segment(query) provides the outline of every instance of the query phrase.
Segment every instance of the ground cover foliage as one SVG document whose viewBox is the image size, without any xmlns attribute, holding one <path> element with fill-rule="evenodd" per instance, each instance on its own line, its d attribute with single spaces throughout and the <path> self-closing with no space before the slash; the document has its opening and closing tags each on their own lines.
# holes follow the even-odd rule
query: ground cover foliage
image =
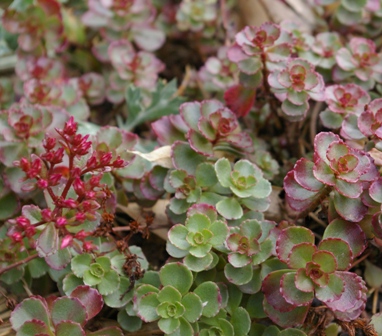
<svg viewBox="0 0 382 336">
<path fill-rule="evenodd" d="M 323 0 L 293 1 L 252 2 L 267 14 L 280 7 L 291 20 L 269 20 L 257 25 L 244 21 L 252 9 L 241 1 L 219 0 L 13 0 L 1 10 L 0 61 L 13 54 L 16 61 L 11 73 L 0 77 L 0 290 L 11 316 L 2 330 L 22 336 L 47 335 L 169 335 L 173 336 L 318 335 L 382 335 L 382 317 L 379 293 L 382 283 L 382 175 L 382 0 Z"/>
</svg>

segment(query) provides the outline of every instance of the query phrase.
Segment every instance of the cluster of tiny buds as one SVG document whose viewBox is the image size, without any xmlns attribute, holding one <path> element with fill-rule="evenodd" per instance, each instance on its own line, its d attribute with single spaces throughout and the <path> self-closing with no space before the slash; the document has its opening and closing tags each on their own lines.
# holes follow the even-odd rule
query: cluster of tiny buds
<svg viewBox="0 0 382 336">
<path fill-rule="evenodd" d="M 82 243 L 82 250 L 89 251 L 95 248 L 91 241 L 85 241 L 86 237 L 92 233 L 81 231 L 75 234 L 69 232 L 65 226 L 77 226 L 87 221 L 94 221 L 97 217 L 97 211 L 110 195 L 106 186 L 101 183 L 102 172 L 117 168 L 123 168 L 127 163 L 119 157 L 113 159 L 113 153 L 96 150 L 90 154 L 92 143 L 87 135 L 77 134 L 78 127 L 72 116 L 66 123 L 62 130 L 56 130 L 61 139 L 46 136 L 43 142 L 45 152 L 39 156 L 32 154 L 30 159 L 23 158 L 13 163 L 24 171 L 27 179 L 34 179 L 37 187 L 48 192 L 54 202 L 54 209 L 48 208 L 41 210 L 41 221 L 32 225 L 27 217 L 22 216 L 10 221 L 12 228 L 8 231 L 8 235 L 14 243 L 21 243 L 24 237 L 30 238 L 35 235 L 37 226 L 52 222 L 60 232 L 62 248 L 74 245 L 74 239 Z M 77 167 L 74 158 L 78 156 L 83 156 L 90 155 L 83 167 Z M 64 187 L 59 194 L 51 188 L 60 184 Z M 76 194 L 75 198 L 68 197 L 68 192 L 72 188 Z M 84 179 L 84 174 L 93 173 L 88 179 Z"/>
</svg>

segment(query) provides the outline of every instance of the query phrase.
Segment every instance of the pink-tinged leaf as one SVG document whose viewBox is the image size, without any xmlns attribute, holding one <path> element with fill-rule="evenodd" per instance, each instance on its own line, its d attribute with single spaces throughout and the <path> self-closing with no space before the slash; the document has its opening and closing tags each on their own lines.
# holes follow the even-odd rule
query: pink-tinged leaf
<svg viewBox="0 0 382 336">
<path fill-rule="evenodd" d="M 330 186 L 334 186 L 336 182 L 336 179 L 334 174 L 332 170 L 328 164 L 324 161 L 318 158 L 315 162 L 313 169 L 313 174 L 316 179 L 322 183 Z"/>
<path fill-rule="evenodd" d="M 329 281 L 326 287 L 316 287 L 315 292 L 317 298 L 322 301 L 328 303 L 328 302 L 332 302 L 338 300 L 341 296 L 345 289 L 344 284 L 344 282 L 341 277 L 335 273 L 329 275 Z M 339 272 L 339 274 L 341 273 L 343 272 Z"/>
<path fill-rule="evenodd" d="M 308 209 L 315 200 L 315 198 L 313 197 L 308 199 L 302 200 L 295 200 L 292 198 L 288 196 L 288 193 L 286 196 L 286 201 L 290 208 L 298 212 L 303 212 Z"/>
<path fill-rule="evenodd" d="M 360 222 L 366 214 L 368 209 L 362 202 L 363 201 L 359 198 L 354 199 L 348 198 L 336 192 L 334 195 L 334 205 L 335 209 L 342 218 L 349 221 L 354 222 Z"/>
<path fill-rule="evenodd" d="M 37 240 L 36 246 L 36 250 L 38 251 L 40 257 L 45 257 L 53 254 L 58 250 L 59 246 L 59 241 L 58 232 L 53 222 L 49 222 L 51 223 L 46 224 L 46 226 Z"/>
<path fill-rule="evenodd" d="M 196 204 L 190 207 L 188 211 L 187 212 L 187 217 L 191 217 L 193 215 L 197 213 L 206 215 L 210 220 L 212 224 L 217 218 L 217 214 L 216 209 L 214 206 L 203 203 L 199 204 Z"/>
<path fill-rule="evenodd" d="M 85 308 L 87 313 L 87 321 L 96 316 L 101 310 L 103 306 L 103 299 L 101 294 L 95 289 L 88 286 L 79 286 L 69 295 L 73 298 L 79 299 L 82 304 Z"/>
<path fill-rule="evenodd" d="M 300 105 L 293 104 L 292 102 L 287 99 L 285 99 L 282 104 L 281 107 L 283 114 L 288 120 L 292 122 L 296 122 L 301 120 L 304 119 L 309 108 L 309 106 L 308 102 L 304 102 Z"/>
<path fill-rule="evenodd" d="M 294 226 L 296 227 L 289 227 L 281 231 L 276 243 L 276 251 L 277 255 L 281 261 L 287 263 L 290 252 L 294 246 L 303 243 L 307 243 L 314 244 L 314 239 L 315 241 L 314 235 L 310 230 L 304 227 L 300 227 Z"/>
<path fill-rule="evenodd" d="M 305 268 L 305 267 L 308 262 L 312 261 L 312 257 L 314 253 L 315 253 L 317 249 L 313 244 L 309 243 L 300 243 L 302 244 L 294 245 L 292 249 L 289 254 L 287 263 L 290 268 L 296 269 L 301 268 Z"/>
<path fill-rule="evenodd" d="M 287 328 L 299 326 L 303 324 L 305 320 L 309 307 L 306 306 L 298 307 L 288 312 L 281 312 L 273 308 L 265 299 L 263 303 L 264 310 L 268 316 L 273 322 L 282 327 Z"/>
<path fill-rule="evenodd" d="M 320 191 L 324 186 L 321 182 L 316 179 L 313 174 L 313 169 L 314 163 L 304 158 L 301 158 L 301 159 L 297 161 L 293 169 L 296 182 L 304 188 L 310 191 Z"/>
<path fill-rule="evenodd" d="M 56 325 L 56 336 L 85 336 L 85 332 L 82 328 L 80 324 L 72 321 L 63 321 Z"/>
<path fill-rule="evenodd" d="M 335 183 L 334 187 L 337 191 L 339 193 L 344 196 L 348 198 L 353 198 L 351 199 L 357 198 L 360 196 L 363 190 L 362 185 L 360 182 L 356 183 L 350 183 L 343 180 L 339 178 L 335 179 Z"/>
<path fill-rule="evenodd" d="M 358 224 L 350 222 L 345 221 L 341 219 L 335 219 L 328 225 L 324 232 L 323 239 L 330 238 L 328 237 L 335 238 L 340 238 L 348 243 L 353 254 L 353 258 L 357 257 L 363 252 L 366 247 L 365 244 L 366 238 L 365 234 Z"/>
<path fill-rule="evenodd" d="M 314 156 L 314 160 L 315 162 L 317 158 L 319 158 L 328 164 L 329 164 L 329 162 L 326 156 L 326 151 L 327 153 L 328 148 L 333 141 L 340 141 L 340 140 L 339 136 L 331 132 L 320 132 L 320 133 L 316 135 L 314 142 L 315 153 Z"/>
<path fill-rule="evenodd" d="M 33 318 L 33 320 L 25 322 L 17 332 L 17 335 L 50 335 L 52 331 L 48 328 L 46 324 L 39 320 L 34 320 Z"/>
<path fill-rule="evenodd" d="M 314 292 L 304 292 L 299 290 L 295 285 L 295 273 L 287 273 L 282 276 L 280 284 L 280 290 L 282 295 L 287 302 L 295 306 L 308 306 L 313 300 L 314 296 Z"/>
<path fill-rule="evenodd" d="M 288 196 L 295 200 L 305 200 L 309 198 L 312 198 L 317 195 L 317 192 L 306 189 L 299 185 L 295 179 L 295 174 L 293 170 L 288 173 L 284 179 L 284 189 Z"/>
<path fill-rule="evenodd" d="M 213 156 L 213 147 L 210 141 L 204 137 L 199 133 L 193 130 L 189 130 L 187 134 L 187 137 L 189 141 L 190 147 L 196 152 L 203 155 L 209 156 Z"/>
<path fill-rule="evenodd" d="M 326 238 L 328 239 L 323 239 L 320 243 L 318 247 L 319 250 L 331 252 L 335 258 L 337 262 L 337 270 L 341 270 L 341 271 L 349 269 L 353 260 L 353 255 L 349 245 L 346 241 L 338 238 Z"/>
<path fill-rule="evenodd" d="M 366 302 L 366 296 L 363 292 L 365 287 L 364 282 L 361 277 L 354 273 L 348 272 L 337 272 L 344 282 L 344 292 L 338 300 L 331 302 L 326 302 L 327 306 L 332 310 L 341 312 L 348 313 L 352 316 L 352 311 L 356 310 Z"/>
<path fill-rule="evenodd" d="M 287 302 L 281 294 L 280 283 L 283 275 L 291 272 L 290 270 L 280 270 L 269 273 L 263 281 L 262 290 L 265 296 L 266 301 L 275 309 L 280 312 L 287 312 L 291 311 L 296 308 L 296 305 L 293 305 Z M 294 275 L 293 270 L 292 273 Z"/>
<path fill-rule="evenodd" d="M 54 325 L 58 325 L 60 322 L 67 321 L 71 321 L 76 322 L 82 325 L 86 323 L 87 319 L 87 315 L 85 306 L 81 302 L 78 298 L 61 297 L 54 301 L 51 311 L 51 317 Z"/>
<path fill-rule="evenodd" d="M 24 300 L 19 304 L 16 307 L 13 311 L 11 315 L 10 320 L 13 329 L 18 330 L 25 322 L 38 320 L 42 322 L 46 325 L 49 325 L 49 317 L 48 308 L 45 299 L 39 296 L 33 296 Z"/>
<path fill-rule="evenodd" d="M 379 203 L 382 203 L 382 178 L 377 179 L 379 180 L 374 181 L 371 185 L 369 189 L 369 194 L 371 198 L 375 201 Z"/>
<path fill-rule="evenodd" d="M 179 109 L 180 110 L 180 114 L 188 126 L 195 131 L 198 131 L 198 123 L 199 119 L 201 116 L 201 106 L 199 102 L 188 102 L 182 104 Z"/>
<path fill-rule="evenodd" d="M 224 98 L 227 105 L 238 117 L 243 117 L 247 115 L 250 111 L 254 103 L 256 95 L 256 92 L 254 88 L 248 88 L 240 84 L 232 87 L 227 90 L 224 94 Z"/>
<path fill-rule="evenodd" d="M 71 255 L 68 249 L 69 248 L 65 248 L 57 251 L 53 254 L 46 257 L 45 258 L 46 263 L 53 269 L 56 270 L 60 270 L 64 269 L 70 262 L 71 260 Z"/>
</svg>

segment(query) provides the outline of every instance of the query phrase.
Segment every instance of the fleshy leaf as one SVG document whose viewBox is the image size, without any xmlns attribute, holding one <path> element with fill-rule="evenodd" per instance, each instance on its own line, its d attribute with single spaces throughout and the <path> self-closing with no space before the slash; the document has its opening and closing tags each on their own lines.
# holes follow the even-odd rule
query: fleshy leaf
<svg viewBox="0 0 382 336">
<path fill-rule="evenodd" d="M 75 298 L 63 297 L 56 299 L 52 305 L 51 312 L 52 321 L 56 325 L 61 322 L 67 320 L 79 323 L 79 324 L 84 325 L 87 320 L 87 316 L 86 309 L 79 299 Z"/>
<path fill-rule="evenodd" d="M 192 274 L 190 270 L 185 266 L 180 263 L 170 263 L 162 267 L 160 271 L 160 277 L 162 285 L 165 286 L 169 285 L 174 287 L 178 290 L 183 294 L 186 294 L 189 290 L 192 284 L 193 280 Z"/>
<path fill-rule="evenodd" d="M 212 317 L 216 315 L 219 311 L 220 307 L 220 303 L 222 299 L 221 296 L 220 291 L 216 283 L 208 281 L 210 282 L 205 282 L 198 286 L 193 292 L 201 299 L 203 307 L 202 315 L 208 317 Z"/>
</svg>

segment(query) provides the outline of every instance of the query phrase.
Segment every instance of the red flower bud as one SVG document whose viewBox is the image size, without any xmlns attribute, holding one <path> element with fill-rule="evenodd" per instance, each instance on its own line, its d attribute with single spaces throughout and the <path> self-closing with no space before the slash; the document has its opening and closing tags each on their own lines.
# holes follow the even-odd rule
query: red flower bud
<svg viewBox="0 0 382 336">
<path fill-rule="evenodd" d="M 46 137 L 43 141 L 43 145 L 46 150 L 49 151 L 55 147 L 56 143 L 56 139 L 51 137 Z"/>
<path fill-rule="evenodd" d="M 78 177 L 74 180 L 73 185 L 73 187 L 77 195 L 80 196 L 84 195 L 85 191 L 85 183 Z"/>
<path fill-rule="evenodd" d="M 63 226 L 67 224 L 67 219 L 64 217 L 58 217 L 56 220 L 57 227 L 58 226 Z"/>
<path fill-rule="evenodd" d="M 25 233 L 26 237 L 30 238 L 30 237 L 34 236 L 36 232 L 36 228 L 34 226 L 30 226 L 26 228 Z"/>
<path fill-rule="evenodd" d="M 69 199 L 64 200 L 61 202 L 61 206 L 63 207 L 70 208 L 74 209 L 75 208 L 78 206 L 77 202 L 73 199 L 69 198 Z"/>
<path fill-rule="evenodd" d="M 112 153 L 108 152 L 109 153 L 106 153 L 101 156 L 100 163 L 103 165 L 109 165 L 110 162 L 112 158 Z"/>
<path fill-rule="evenodd" d="M 72 115 L 67 123 L 66 121 L 65 127 L 64 125 L 63 133 L 67 135 L 71 136 L 75 134 L 77 130 L 77 124 L 78 123 L 74 122 L 74 118 Z"/>
<path fill-rule="evenodd" d="M 17 217 L 16 220 L 17 225 L 21 228 L 25 228 L 24 229 L 31 225 L 30 220 L 27 218 L 23 216 L 19 216 L 21 217 Z"/>
<path fill-rule="evenodd" d="M 15 243 L 21 242 L 23 238 L 22 234 L 19 232 L 15 232 L 10 235 L 11 240 Z"/>
<path fill-rule="evenodd" d="M 48 186 L 48 181 L 43 179 L 39 179 L 37 183 L 38 188 L 42 189 L 46 189 Z"/>
<path fill-rule="evenodd" d="M 52 213 L 53 212 L 49 209 L 44 209 L 41 211 L 42 219 L 47 222 L 51 221 Z"/>
<path fill-rule="evenodd" d="M 72 245 L 73 241 L 73 237 L 71 235 L 68 235 L 64 236 L 61 242 L 61 246 L 60 244 L 61 249 L 63 249 L 67 247 Z"/>
</svg>

